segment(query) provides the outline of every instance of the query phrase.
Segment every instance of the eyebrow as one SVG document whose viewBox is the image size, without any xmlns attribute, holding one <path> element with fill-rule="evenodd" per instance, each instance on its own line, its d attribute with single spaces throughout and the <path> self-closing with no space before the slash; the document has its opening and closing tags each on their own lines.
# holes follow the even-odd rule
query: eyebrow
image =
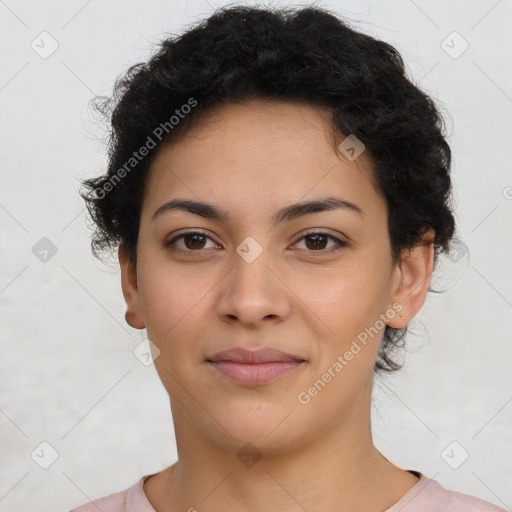
<svg viewBox="0 0 512 512">
<path fill-rule="evenodd" d="M 292 220 L 308 214 L 312 213 L 342 209 L 355 212 L 361 216 L 366 218 L 366 215 L 360 207 L 354 203 L 337 197 L 328 197 L 320 199 L 297 203 L 286 206 L 277 211 L 272 217 L 274 226 L 283 222 Z M 226 211 L 212 204 L 184 199 L 174 199 L 160 206 L 154 213 L 151 220 L 152 221 L 165 212 L 173 210 L 179 210 L 198 215 L 204 218 L 219 221 L 226 224 L 231 220 L 230 214 Z"/>
</svg>

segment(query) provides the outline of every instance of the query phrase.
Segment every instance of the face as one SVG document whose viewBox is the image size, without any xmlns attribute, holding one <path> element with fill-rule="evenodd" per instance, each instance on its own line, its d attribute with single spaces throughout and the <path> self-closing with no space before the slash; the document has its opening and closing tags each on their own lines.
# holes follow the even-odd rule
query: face
<svg viewBox="0 0 512 512">
<path fill-rule="evenodd" d="M 400 329 L 421 308 L 428 286 L 432 263 L 432 250 L 421 249 L 403 265 L 392 265 L 385 199 L 371 183 L 371 160 L 365 151 L 353 161 L 346 158 L 331 141 L 329 114 L 316 107 L 284 102 L 253 100 L 243 105 L 223 106 L 179 140 L 161 148 L 152 163 L 141 214 L 136 269 L 131 269 L 123 247 L 120 252 L 123 290 L 127 305 L 127 320 L 133 327 L 144 328 L 158 351 L 154 351 L 156 369 L 170 397 L 177 436 L 186 430 L 221 445 L 240 446 L 249 441 L 270 452 L 299 446 L 340 427 L 351 418 L 368 417 L 373 369 L 386 323 Z M 217 353 L 237 347 L 253 350 L 263 347 L 281 350 L 295 360 L 258 366 L 241 363 L 211 363 Z M 283 216 L 283 209 L 298 202 L 323 201 L 328 197 L 338 201 L 337 207 L 300 211 Z M 223 215 L 206 215 L 204 209 L 171 208 L 167 203 L 177 199 L 210 204 Z M 353 205 L 339 208 L 344 201 Z"/>
</svg>

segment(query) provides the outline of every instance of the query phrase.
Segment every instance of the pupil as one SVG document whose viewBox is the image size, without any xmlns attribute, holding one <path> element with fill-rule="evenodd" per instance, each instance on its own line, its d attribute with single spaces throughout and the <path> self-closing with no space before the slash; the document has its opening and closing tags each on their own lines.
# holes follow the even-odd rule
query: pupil
<svg viewBox="0 0 512 512">
<path fill-rule="evenodd" d="M 326 237 L 322 235 L 312 235 L 306 238 L 306 244 L 308 247 L 309 248 L 319 248 L 318 242 L 319 239 L 323 239 L 325 243 Z M 313 247 L 309 247 L 308 240 L 315 240 L 317 241 L 313 243 Z M 320 243 L 320 245 L 323 245 L 320 248 L 325 248 L 323 247 L 325 244 Z"/>
<path fill-rule="evenodd" d="M 186 240 L 194 239 L 194 242 L 193 240 L 192 245 L 198 244 L 201 245 L 201 238 L 204 244 L 204 236 L 199 234 L 194 234 L 196 235 L 190 235 L 186 237 Z M 200 247 L 190 247 L 191 244 L 187 243 L 186 244 L 187 248 L 192 250 L 196 250 L 202 248 Z M 200 239 L 200 241 L 198 241 L 196 240 Z"/>
</svg>

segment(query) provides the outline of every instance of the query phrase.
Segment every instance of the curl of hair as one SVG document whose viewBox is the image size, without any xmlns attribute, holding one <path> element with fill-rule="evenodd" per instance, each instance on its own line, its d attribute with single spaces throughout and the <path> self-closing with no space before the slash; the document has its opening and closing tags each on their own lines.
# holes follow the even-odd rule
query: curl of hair
<svg viewBox="0 0 512 512">
<path fill-rule="evenodd" d="M 387 43 L 356 31 L 336 14 L 314 6 L 298 8 L 268 8 L 233 6 L 222 8 L 181 35 L 161 41 L 158 51 L 146 62 L 134 65 L 116 81 L 112 98 L 97 97 L 93 101 L 94 107 L 109 121 L 108 168 L 105 175 L 83 181 L 81 194 L 95 226 L 91 244 L 94 255 L 122 244 L 128 249 L 131 262 L 135 264 L 141 208 L 150 165 L 159 146 L 174 140 L 210 111 L 227 103 L 242 103 L 252 98 L 302 102 L 328 109 L 332 114 L 333 132 L 343 135 L 353 134 L 365 144 L 373 163 L 373 180 L 388 203 L 388 225 L 393 261 L 398 262 L 403 252 L 417 245 L 428 228 L 435 229 L 434 254 L 436 263 L 440 252 L 447 252 L 455 230 L 455 221 L 452 213 L 450 172 L 451 150 L 444 136 L 444 121 L 433 100 L 407 78 L 403 61 L 398 51 Z M 148 137 L 193 97 L 198 104 L 156 143 L 156 147 L 115 185 L 111 178 L 133 157 L 133 152 L 145 145 Z M 403 340 L 408 328 L 398 330 L 387 325 L 374 371 L 394 372 L 402 367 L 390 356 Z"/>
</svg>

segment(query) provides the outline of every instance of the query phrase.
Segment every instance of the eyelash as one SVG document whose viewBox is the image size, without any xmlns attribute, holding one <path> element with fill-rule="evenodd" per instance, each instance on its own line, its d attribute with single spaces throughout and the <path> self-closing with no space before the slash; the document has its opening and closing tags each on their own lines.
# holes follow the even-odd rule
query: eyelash
<svg viewBox="0 0 512 512">
<path fill-rule="evenodd" d="M 173 252 L 195 257 L 203 256 L 206 251 L 204 250 L 185 250 L 176 248 L 174 245 L 179 239 L 194 235 L 201 235 L 213 241 L 207 234 L 199 231 L 190 231 L 188 232 L 182 233 L 168 241 L 164 242 L 163 247 Z M 328 255 L 338 251 L 345 247 L 349 247 L 348 243 L 327 233 L 319 231 L 315 231 L 306 234 L 296 241 L 294 245 L 306 238 L 318 235 L 324 236 L 331 240 L 335 241 L 339 246 L 328 250 L 323 250 L 315 251 L 306 249 L 310 256 L 323 255 Z"/>
</svg>

